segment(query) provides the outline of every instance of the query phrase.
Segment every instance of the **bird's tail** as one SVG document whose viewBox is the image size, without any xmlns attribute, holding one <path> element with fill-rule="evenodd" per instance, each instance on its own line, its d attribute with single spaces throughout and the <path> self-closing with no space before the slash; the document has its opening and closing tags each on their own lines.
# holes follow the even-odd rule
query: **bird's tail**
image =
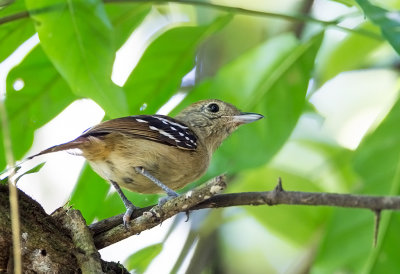
<svg viewBox="0 0 400 274">
<path fill-rule="evenodd" d="M 55 152 L 73 149 L 79 149 L 82 143 L 82 140 L 79 140 L 79 138 L 72 141 L 65 143 L 53 146 L 42 151 L 34 155 L 27 157 L 23 162 L 30 160 L 38 156 L 50 153 Z"/>
<path fill-rule="evenodd" d="M 14 166 L 10 167 L 5 170 L 0 172 L 0 180 L 4 175 L 8 176 L 12 170 L 13 170 L 15 174 L 16 172 L 21 166 L 21 165 L 30 160 L 38 156 L 50 153 L 55 152 L 74 149 L 80 149 L 82 142 L 83 144 L 83 140 L 79 138 L 75 139 L 75 140 L 65 143 L 53 146 L 33 155 L 26 158 L 21 161 Z"/>
</svg>

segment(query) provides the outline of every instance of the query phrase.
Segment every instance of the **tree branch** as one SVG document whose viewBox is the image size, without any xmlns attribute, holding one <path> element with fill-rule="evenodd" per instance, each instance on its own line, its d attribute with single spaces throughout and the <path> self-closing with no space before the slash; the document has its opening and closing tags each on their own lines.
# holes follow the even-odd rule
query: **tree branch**
<svg viewBox="0 0 400 274">
<path fill-rule="evenodd" d="M 147 211 L 142 212 L 140 216 L 130 221 L 128 230 L 122 224 L 122 217 L 119 215 L 118 225 L 106 231 L 100 232 L 92 227 L 98 227 L 95 225 L 90 227 L 95 236 L 93 237 L 96 248 L 100 249 L 122 240 L 130 236 L 138 234 L 143 231 L 151 228 L 162 223 L 165 220 L 181 212 L 187 212 L 192 207 L 200 203 L 221 192 L 226 186 L 224 176 L 219 176 L 210 180 L 206 183 L 175 198 L 168 201 L 161 206 L 155 205 L 157 206 L 152 207 Z"/>
<path fill-rule="evenodd" d="M 209 208 L 215 208 L 250 205 L 254 206 L 265 205 L 281 205 L 279 204 L 294 205 L 323 206 L 368 209 L 378 213 L 384 210 L 400 210 L 400 197 L 344 194 L 311 192 L 285 191 L 280 180 L 274 190 L 262 192 L 248 192 L 214 195 L 197 203 L 193 200 L 189 204 L 185 198 L 188 194 L 183 195 L 170 201 L 162 207 L 155 206 L 151 206 L 137 210 L 132 218 L 130 230 L 125 230 L 122 224 L 122 214 L 101 221 L 90 225 L 96 247 L 100 249 L 130 236 L 151 228 L 161 223 L 166 219 L 171 217 L 180 212 L 185 212 L 189 209 L 194 210 Z M 208 191 L 210 184 L 215 183 L 219 180 L 223 183 L 222 177 L 216 177 L 204 186 L 188 192 L 193 196 L 197 196 L 199 191 Z M 376 235 L 379 222 L 376 222 L 375 234 Z M 187 207 L 182 206 L 190 204 L 192 205 Z M 151 214 L 143 213 L 151 211 Z"/>
<path fill-rule="evenodd" d="M 364 29 L 353 29 L 344 27 L 339 25 L 339 19 L 328 21 L 319 20 L 319 19 L 304 15 L 298 14 L 289 15 L 287 14 L 277 13 L 261 11 L 235 7 L 207 2 L 188 0 L 116 0 L 103 0 L 104 4 L 111 3 L 125 3 L 129 2 L 136 3 L 143 3 L 162 4 L 171 3 L 197 6 L 202 7 L 206 7 L 232 13 L 243 14 L 254 16 L 258 16 L 276 18 L 290 21 L 309 22 L 318 24 L 327 27 L 334 27 L 343 31 L 351 33 L 357 33 L 379 41 L 383 40 L 380 35 Z M 62 5 L 58 4 L 42 8 L 24 11 L 9 15 L 0 18 L 0 25 L 29 17 L 30 14 L 38 14 L 62 8 Z"/>
</svg>

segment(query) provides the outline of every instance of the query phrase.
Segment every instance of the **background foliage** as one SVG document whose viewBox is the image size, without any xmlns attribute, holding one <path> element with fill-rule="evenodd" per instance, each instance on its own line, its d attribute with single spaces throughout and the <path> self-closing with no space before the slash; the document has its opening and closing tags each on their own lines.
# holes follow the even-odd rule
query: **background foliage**
<svg viewBox="0 0 400 274">
<path fill-rule="evenodd" d="M 8 115 L 14 156 L 21 160 L 32 144 L 35 130 L 46 124 L 73 102 L 82 98 L 91 98 L 105 111 L 106 119 L 131 114 L 155 113 L 177 93 L 181 98 L 172 115 L 189 104 L 203 98 L 218 98 L 232 103 L 247 111 L 262 113 L 266 118 L 250 126 L 243 127 L 223 144 L 214 157 L 208 172 L 197 184 L 212 176 L 227 172 L 232 179 L 228 190 L 233 192 L 270 190 L 280 175 L 287 190 L 398 195 L 400 190 L 400 144 L 399 140 L 400 104 L 398 100 L 398 76 L 400 45 L 399 1 L 285 1 L 266 3 L 262 1 L 236 1 L 227 6 L 223 3 L 163 1 L 126 1 L 2 0 L 0 4 L 0 63 L 32 35 L 38 33 L 40 41 L 7 76 L 6 84 L 1 93 Z M 400 220 L 399 213 L 385 212 L 377 248 L 372 248 L 373 213 L 358 210 L 285 206 L 271 207 L 264 206 L 217 210 L 194 214 L 188 224 L 190 228 L 173 269 L 195 273 L 200 270 L 233 273 L 299 272 L 324 273 L 394 273 L 400 269 L 398 257 Z M 115 193 L 109 193 L 109 185 L 85 166 L 70 198 L 71 204 L 80 209 L 88 222 L 121 213 L 124 209 Z M 131 35 L 146 26 L 150 34 L 144 52 L 125 83 L 119 86 L 111 78 L 115 55 Z M 129 257 L 126 266 L 142 273 L 151 263 L 157 265 L 157 256 L 165 249 L 173 229 L 181 219 L 177 218 L 162 242 L 149 244 Z M 136 205 L 142 206 L 156 202 L 157 196 L 126 193 Z M 157 18 L 167 19 L 163 26 L 144 24 Z M 0 170 L 5 167 L 4 148 L 0 145 Z M 25 83 L 20 91 L 14 87 L 17 81 Z M 334 11 L 329 15 L 325 10 L 331 7 Z"/>
</svg>

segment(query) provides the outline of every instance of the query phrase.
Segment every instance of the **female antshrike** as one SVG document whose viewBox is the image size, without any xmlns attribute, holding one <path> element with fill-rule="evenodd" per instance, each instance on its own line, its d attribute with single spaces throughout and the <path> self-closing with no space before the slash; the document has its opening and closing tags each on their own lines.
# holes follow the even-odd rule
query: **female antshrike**
<svg viewBox="0 0 400 274">
<path fill-rule="evenodd" d="M 77 138 L 69 142 L 51 147 L 39 153 L 28 158 L 29 159 L 47 153 L 78 148 L 94 170 L 103 178 L 109 181 L 115 188 L 122 199 L 127 210 L 123 219 L 126 226 L 135 207 L 124 195 L 120 187 L 141 193 L 158 193 L 163 190 L 171 197 L 179 195 L 173 190 L 179 189 L 203 175 L 207 169 L 212 155 L 225 138 L 241 125 L 264 118 L 261 114 L 240 112 L 236 107 L 228 103 L 215 99 L 200 101 L 187 107 L 174 118 L 161 115 L 139 115 L 119 118 L 103 122 L 89 129 Z"/>
</svg>

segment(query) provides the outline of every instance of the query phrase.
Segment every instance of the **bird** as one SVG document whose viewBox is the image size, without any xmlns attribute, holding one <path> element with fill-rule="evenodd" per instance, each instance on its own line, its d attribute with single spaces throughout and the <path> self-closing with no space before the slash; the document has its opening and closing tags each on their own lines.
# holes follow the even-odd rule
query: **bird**
<svg viewBox="0 0 400 274">
<path fill-rule="evenodd" d="M 84 157 L 95 172 L 101 177 L 111 183 L 123 201 L 126 211 L 123 217 L 123 222 L 126 227 L 133 212 L 136 208 L 132 202 L 127 199 L 121 188 L 131 191 L 146 194 L 165 192 L 168 199 L 179 196 L 175 191 L 198 179 L 206 172 L 213 154 L 225 139 L 241 125 L 257 121 L 265 116 L 255 113 L 242 112 L 232 104 L 216 99 L 209 99 L 196 102 L 185 108 L 173 118 L 165 115 L 136 115 L 112 119 L 100 123 L 88 129 L 75 139 L 71 141 L 53 146 L 27 158 L 28 160 L 52 152 L 78 150 L 80 155 Z"/>
</svg>

